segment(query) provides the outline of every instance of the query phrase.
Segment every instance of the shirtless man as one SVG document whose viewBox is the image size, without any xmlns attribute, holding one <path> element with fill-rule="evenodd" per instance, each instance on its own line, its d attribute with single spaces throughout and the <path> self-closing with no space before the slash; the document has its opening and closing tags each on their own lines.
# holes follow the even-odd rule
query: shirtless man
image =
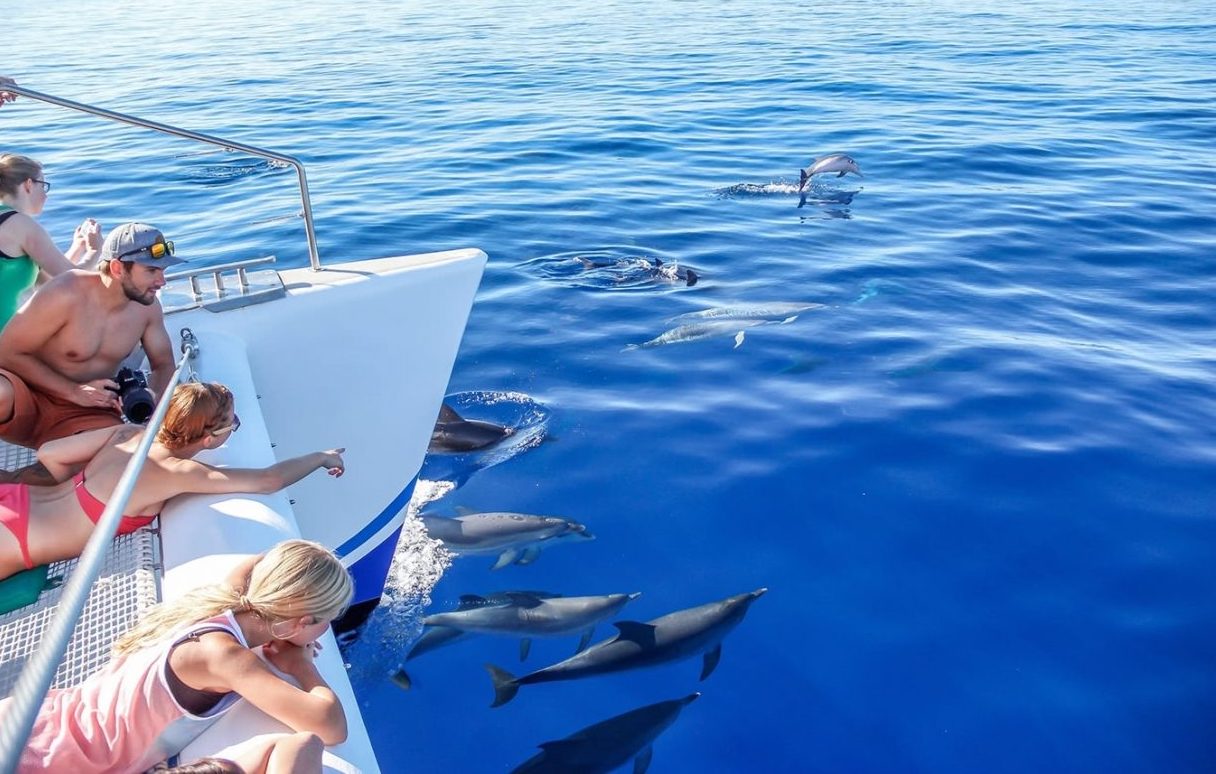
<svg viewBox="0 0 1216 774">
<path fill-rule="evenodd" d="M 52 279 L 11 319 L 0 335 L 0 439 L 34 449 L 45 442 L 83 431 L 122 423 L 114 378 L 123 362 L 141 342 L 151 367 L 149 386 L 158 397 L 167 385 L 175 366 L 171 343 L 156 294 L 165 283 L 164 268 L 183 262 L 173 255 L 173 245 L 153 226 L 130 222 L 113 229 L 104 242 L 97 271 L 70 270 Z"/>
</svg>

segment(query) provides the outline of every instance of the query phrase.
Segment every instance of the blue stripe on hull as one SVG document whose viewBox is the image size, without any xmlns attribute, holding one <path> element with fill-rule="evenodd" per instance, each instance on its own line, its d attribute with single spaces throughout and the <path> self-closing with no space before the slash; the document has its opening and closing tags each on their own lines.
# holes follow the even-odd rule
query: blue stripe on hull
<svg viewBox="0 0 1216 774">
<path fill-rule="evenodd" d="M 388 535 L 374 548 L 349 567 L 355 582 L 355 596 L 352 604 L 378 599 L 382 593 L 388 570 L 392 560 L 401 531 L 399 526 Z M 381 513 L 369 522 L 365 527 L 335 550 L 338 557 L 343 557 L 361 548 L 397 516 L 408 503 L 416 486 L 416 476 L 406 486 Z"/>
</svg>

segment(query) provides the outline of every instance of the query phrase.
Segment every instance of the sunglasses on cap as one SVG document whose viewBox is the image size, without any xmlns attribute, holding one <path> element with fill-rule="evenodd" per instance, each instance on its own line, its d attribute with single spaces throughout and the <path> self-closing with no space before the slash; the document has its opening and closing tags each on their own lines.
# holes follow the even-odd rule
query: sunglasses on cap
<svg viewBox="0 0 1216 774">
<path fill-rule="evenodd" d="M 225 426 L 212 431 L 209 433 L 213 436 L 221 435 L 226 432 L 230 431 L 235 433 L 240 428 L 241 423 L 238 415 L 234 413 L 233 417 L 233 421 L 231 425 Z"/>
<path fill-rule="evenodd" d="M 175 252 L 174 247 L 174 241 L 168 241 L 157 242 L 147 247 L 137 249 L 125 252 L 115 256 L 113 260 L 122 260 L 126 257 L 142 253 L 147 252 L 153 260 L 159 260 L 167 256 L 173 256 Z"/>
</svg>

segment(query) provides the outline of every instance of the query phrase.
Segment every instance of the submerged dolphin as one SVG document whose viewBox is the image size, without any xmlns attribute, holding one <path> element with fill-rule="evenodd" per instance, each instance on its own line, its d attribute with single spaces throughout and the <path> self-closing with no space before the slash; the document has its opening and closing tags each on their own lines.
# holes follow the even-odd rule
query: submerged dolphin
<svg viewBox="0 0 1216 774">
<path fill-rule="evenodd" d="M 736 343 L 736 348 L 742 344 L 745 334 L 745 329 L 765 324 L 766 320 L 719 320 L 715 321 L 687 324 L 666 331 L 655 338 L 639 344 L 628 345 L 624 349 L 629 350 L 644 348 L 651 348 L 670 344 L 697 341 L 709 338 L 734 334 Z"/>
<path fill-rule="evenodd" d="M 566 540 L 590 540 L 594 537 L 583 525 L 565 518 L 505 512 L 486 512 L 482 513 L 468 513 L 455 517 L 442 517 L 425 514 L 419 515 L 429 536 L 443 543 L 446 549 L 457 555 L 499 555 L 492 569 L 499 569 L 510 564 L 530 564 L 538 557 L 542 548 Z"/>
<path fill-rule="evenodd" d="M 822 308 L 822 304 L 803 302 L 770 302 L 766 303 L 744 304 L 722 307 L 716 307 L 683 314 L 670 318 L 669 323 L 687 323 L 711 320 L 755 320 L 769 322 L 792 322 L 801 312 Z"/>
<path fill-rule="evenodd" d="M 580 257 L 576 258 L 585 269 L 613 268 L 632 269 L 638 269 L 646 272 L 651 276 L 663 279 L 684 281 L 687 287 L 695 286 L 700 277 L 693 269 L 678 266 L 678 264 L 669 264 L 656 257 L 651 259 L 643 258 L 632 260 Z"/>
<path fill-rule="evenodd" d="M 799 192 L 804 189 L 813 175 L 834 172 L 838 172 L 837 177 L 843 177 L 846 173 L 851 172 L 859 176 L 864 177 L 856 161 L 848 155 L 837 153 L 817 158 L 806 170 L 800 170 L 800 179 Z"/>
<path fill-rule="evenodd" d="M 533 636 L 560 636 L 581 631 L 582 636 L 575 652 L 585 649 L 597 624 L 616 614 L 629 602 L 639 597 L 640 593 L 569 597 L 536 591 L 506 591 L 484 597 L 476 595 L 462 595 L 457 611 L 429 615 L 422 620 L 426 630 L 406 657 L 407 661 L 471 633 L 483 633 L 522 637 L 520 644 L 520 661 L 526 660 Z M 404 688 L 410 687 L 410 679 L 403 669 L 392 678 Z"/>
<path fill-rule="evenodd" d="M 624 713 L 584 728 L 565 738 L 540 744 L 542 751 L 513 770 L 512 774 L 606 774 L 634 758 L 633 774 L 645 774 L 653 757 L 652 742 L 675 722 L 683 708 L 699 697 L 700 693 L 693 693 L 681 699 L 659 702 Z"/>
<path fill-rule="evenodd" d="M 517 678 L 492 664 L 485 665 L 494 683 L 495 699 L 491 706 L 498 707 L 510 701 L 522 685 L 575 679 L 664 663 L 704 653 L 700 679 L 704 680 L 714 671 L 721 657 L 721 641 L 743 618 L 751 604 L 768 590 L 762 588 L 757 590 L 699 606 L 677 611 L 645 623 L 622 621 L 616 623 L 619 633 L 614 638 L 598 643 L 568 659 Z"/>
<path fill-rule="evenodd" d="M 513 433 L 513 428 L 482 421 L 465 419 L 444 402 L 441 407 L 438 419 L 433 429 L 430 443 L 428 447 L 428 452 L 463 452 L 476 450 L 488 447 L 499 442 Z"/>
</svg>

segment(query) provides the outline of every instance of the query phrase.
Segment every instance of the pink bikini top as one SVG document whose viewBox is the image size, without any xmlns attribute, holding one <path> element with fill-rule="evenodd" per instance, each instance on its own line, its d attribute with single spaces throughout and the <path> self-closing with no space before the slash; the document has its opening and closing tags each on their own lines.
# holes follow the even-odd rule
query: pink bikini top
<svg viewBox="0 0 1216 774">
<path fill-rule="evenodd" d="M 77 499 L 82 509 L 94 524 L 98 523 L 106 505 L 89 492 L 85 484 L 84 472 L 82 470 L 74 479 Z M 117 534 L 124 535 L 146 526 L 159 516 L 159 513 L 140 515 L 123 515 Z"/>
</svg>

